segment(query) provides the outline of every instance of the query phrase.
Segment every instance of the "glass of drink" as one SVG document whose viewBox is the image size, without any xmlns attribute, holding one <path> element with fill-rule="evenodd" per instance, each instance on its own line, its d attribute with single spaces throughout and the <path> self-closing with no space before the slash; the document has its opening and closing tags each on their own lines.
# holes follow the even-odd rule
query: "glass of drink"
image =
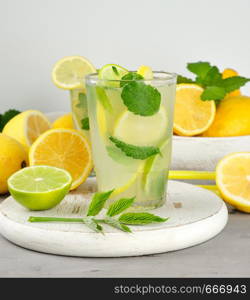
<svg viewBox="0 0 250 300">
<path fill-rule="evenodd" d="M 161 72 L 153 72 L 153 78 L 149 80 L 139 79 L 133 76 L 128 76 L 126 80 L 107 80 L 99 79 L 97 74 L 91 74 L 86 76 L 87 97 L 93 158 L 97 180 L 98 190 L 102 192 L 113 190 L 110 201 L 125 198 L 135 197 L 134 208 L 151 209 L 162 206 L 166 200 L 166 187 L 171 155 L 172 134 L 175 93 L 176 75 L 171 73 Z"/>
</svg>

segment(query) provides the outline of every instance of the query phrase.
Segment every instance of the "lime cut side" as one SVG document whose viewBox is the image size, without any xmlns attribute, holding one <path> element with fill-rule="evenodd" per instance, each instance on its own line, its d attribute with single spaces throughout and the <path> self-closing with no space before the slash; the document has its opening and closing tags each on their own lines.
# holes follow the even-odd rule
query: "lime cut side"
<svg viewBox="0 0 250 300">
<path fill-rule="evenodd" d="M 116 122 L 114 128 L 114 136 L 119 139 L 126 143 L 131 144 L 138 146 L 156 146 L 163 138 L 166 134 L 167 122 L 167 116 L 165 108 L 162 106 L 158 112 L 155 115 L 147 117 L 136 115 L 128 111 L 123 112 L 119 117 Z"/>
<path fill-rule="evenodd" d="M 120 86 L 120 82 L 114 82 L 117 80 L 121 80 L 121 79 L 124 75 L 128 73 L 128 70 L 118 65 L 114 64 L 108 64 L 104 66 L 99 70 L 98 75 L 99 79 L 104 80 L 111 81 L 104 84 L 107 86 L 114 87 L 118 87 Z M 113 80 L 115 81 L 112 82 L 112 79 Z"/>
<path fill-rule="evenodd" d="M 70 174 L 65 170 L 54 167 L 48 166 L 31 166 L 23 169 L 13 174 L 8 180 L 8 184 L 9 190 L 13 198 L 17 201 L 22 205 L 32 210 L 42 210 L 49 209 L 57 205 L 65 196 L 68 192 L 70 188 L 72 182 L 72 178 Z"/>
</svg>

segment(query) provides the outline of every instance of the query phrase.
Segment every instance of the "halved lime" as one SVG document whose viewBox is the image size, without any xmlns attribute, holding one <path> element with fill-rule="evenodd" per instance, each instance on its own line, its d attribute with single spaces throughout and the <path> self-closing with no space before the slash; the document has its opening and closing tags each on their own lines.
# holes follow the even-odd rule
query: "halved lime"
<svg viewBox="0 0 250 300">
<path fill-rule="evenodd" d="M 167 123 L 167 116 L 165 108 L 162 106 L 157 113 L 152 116 L 147 117 L 136 115 L 134 113 L 127 111 L 127 110 L 120 115 L 116 122 L 114 127 L 114 131 L 113 135 L 117 138 L 121 140 L 126 143 L 139 146 L 153 146 L 158 145 L 166 133 Z"/>
<path fill-rule="evenodd" d="M 114 80 L 114 82 L 109 82 L 105 83 L 105 85 L 113 87 L 120 87 L 120 83 L 119 82 L 115 82 L 115 80 L 121 80 L 121 79 L 124 75 L 128 73 L 128 70 L 118 65 L 114 64 L 108 64 L 104 66 L 99 70 L 98 75 L 99 79 L 104 80 L 110 81 Z"/>
<path fill-rule="evenodd" d="M 171 147 L 170 140 L 166 139 L 160 147 L 160 153 L 148 159 L 145 165 L 144 172 L 144 186 L 146 194 L 153 199 L 162 197 L 164 195 L 165 187 L 167 180 L 167 176 L 170 158 L 171 151 Z"/>
<path fill-rule="evenodd" d="M 72 178 L 70 174 L 65 170 L 54 167 L 48 166 L 40 166 L 36 165 L 38 166 L 33 166 L 22 169 L 12 175 L 8 180 L 8 187 L 11 194 L 14 199 L 22 205 L 27 208 L 31 210 L 46 210 L 51 208 L 55 206 L 60 203 L 65 196 L 69 191 L 72 182 Z"/>
</svg>

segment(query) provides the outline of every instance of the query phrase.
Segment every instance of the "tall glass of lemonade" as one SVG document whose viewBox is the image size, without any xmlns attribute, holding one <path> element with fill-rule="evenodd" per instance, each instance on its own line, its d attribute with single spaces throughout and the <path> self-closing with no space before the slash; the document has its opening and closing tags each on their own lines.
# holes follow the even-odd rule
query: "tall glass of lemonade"
<svg viewBox="0 0 250 300">
<path fill-rule="evenodd" d="M 88 110 L 93 157 L 99 192 L 113 190 L 110 202 L 122 198 L 135 197 L 135 208 L 151 209 L 161 206 L 166 200 L 166 193 L 167 179 L 170 163 L 172 138 L 173 116 L 175 93 L 176 75 L 164 72 L 152 72 L 152 79 L 145 79 L 134 72 L 123 72 L 121 79 L 109 80 L 100 78 L 100 74 L 91 74 L 86 76 Z M 112 67 L 113 72 L 117 74 L 122 71 Z"/>
</svg>

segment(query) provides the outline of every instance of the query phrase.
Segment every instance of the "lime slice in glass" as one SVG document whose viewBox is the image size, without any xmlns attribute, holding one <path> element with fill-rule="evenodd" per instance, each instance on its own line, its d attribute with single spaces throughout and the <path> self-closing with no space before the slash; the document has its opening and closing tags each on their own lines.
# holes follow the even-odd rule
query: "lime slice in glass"
<svg viewBox="0 0 250 300">
<path fill-rule="evenodd" d="M 165 187 L 167 179 L 168 168 L 170 159 L 171 149 L 170 141 L 171 140 L 167 139 L 162 144 L 160 148 L 160 154 L 158 154 L 148 159 L 147 163 L 145 164 L 144 173 L 144 183 L 145 193 L 153 199 L 156 198 L 160 198 L 164 195 Z"/>
<path fill-rule="evenodd" d="M 11 194 L 14 199 L 22 205 L 27 208 L 31 210 L 44 210 L 49 209 L 55 206 L 61 202 L 61 201 L 69 191 L 71 185 L 72 179 L 71 175 L 65 170 L 59 168 L 48 166 L 40 166 L 36 165 L 38 166 L 33 166 L 22 169 L 12 175 L 8 180 L 8 187 Z"/>
<path fill-rule="evenodd" d="M 116 80 L 121 80 L 121 79 L 124 75 L 128 73 L 128 70 L 118 65 L 114 64 L 108 64 L 104 66 L 99 70 L 98 75 L 99 79 L 110 81 L 105 83 L 106 86 L 115 87 L 120 87 L 120 82 L 116 82 Z M 113 82 L 111 81 L 114 80 Z"/>
<path fill-rule="evenodd" d="M 144 117 L 145 116 L 140 116 L 128 111 L 124 111 L 118 118 L 114 126 L 114 130 L 113 135 L 117 138 L 121 140 L 126 143 L 138 146 L 157 146 L 166 134 L 167 122 L 167 115 L 166 111 L 163 106 L 162 106 L 157 113 L 152 116 Z"/>
</svg>

